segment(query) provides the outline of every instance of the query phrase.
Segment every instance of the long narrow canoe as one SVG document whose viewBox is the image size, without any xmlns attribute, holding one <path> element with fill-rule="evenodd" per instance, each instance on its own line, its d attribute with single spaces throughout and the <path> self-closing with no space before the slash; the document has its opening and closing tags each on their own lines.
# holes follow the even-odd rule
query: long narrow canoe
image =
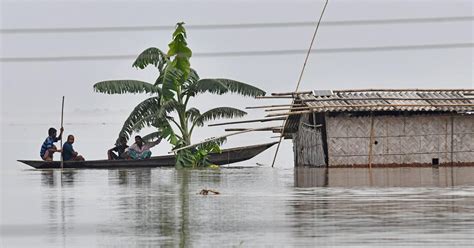
<svg viewBox="0 0 474 248">
<path fill-rule="evenodd" d="M 116 168 L 161 167 L 170 167 L 175 166 L 175 155 L 166 155 L 164 156 L 156 156 L 143 160 L 99 160 L 77 161 L 64 161 L 64 168 L 82 168 L 86 169 L 89 168 L 93 169 L 108 168 Z M 249 146 L 232 148 L 228 149 L 223 149 L 221 153 L 216 153 L 210 154 L 210 160 L 213 164 L 222 165 L 244 161 L 250 159 L 276 144 L 277 142 Z M 60 168 L 60 161 L 53 161 L 51 162 L 35 160 L 18 160 L 18 161 L 37 169 L 51 169 Z"/>
</svg>

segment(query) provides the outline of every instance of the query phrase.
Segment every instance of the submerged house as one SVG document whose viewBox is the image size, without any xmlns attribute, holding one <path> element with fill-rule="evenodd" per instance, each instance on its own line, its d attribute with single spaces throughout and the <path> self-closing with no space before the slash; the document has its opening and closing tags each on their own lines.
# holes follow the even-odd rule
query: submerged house
<svg viewBox="0 0 474 248">
<path fill-rule="evenodd" d="M 288 119 L 284 128 L 284 137 L 293 140 L 295 166 L 326 166 L 330 167 L 371 166 L 410 166 L 455 165 L 474 165 L 474 89 L 436 90 L 415 89 L 399 90 L 372 90 L 340 90 L 274 94 L 293 98 L 293 103 L 286 114 Z"/>
</svg>

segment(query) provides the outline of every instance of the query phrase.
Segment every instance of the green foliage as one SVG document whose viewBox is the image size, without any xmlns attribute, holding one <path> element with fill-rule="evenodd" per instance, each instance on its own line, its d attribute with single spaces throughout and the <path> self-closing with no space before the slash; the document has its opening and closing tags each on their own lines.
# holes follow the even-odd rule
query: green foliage
<svg viewBox="0 0 474 248">
<path fill-rule="evenodd" d="M 193 151 L 189 149 L 185 149 L 178 152 L 177 151 L 176 158 L 176 167 L 179 168 L 194 168 L 194 162 Z"/>
<path fill-rule="evenodd" d="M 248 114 L 244 111 L 235 108 L 227 107 L 218 107 L 207 111 L 204 113 L 196 117 L 193 122 L 193 125 L 202 126 L 203 126 L 205 122 L 218 119 L 225 118 L 231 118 L 242 117 Z"/>
<path fill-rule="evenodd" d="M 220 146 L 227 140 L 224 138 L 220 138 L 222 139 L 212 140 L 206 142 L 189 149 L 185 149 L 178 152 L 177 156 L 177 166 L 181 168 L 198 168 L 207 167 L 212 164 L 209 158 L 209 154 L 214 153 L 220 153 L 221 151 Z"/>
<path fill-rule="evenodd" d="M 104 81 L 96 83 L 93 87 L 96 92 L 104 93 L 109 94 L 140 93 L 155 93 L 160 94 L 161 91 L 162 90 L 152 84 L 146 82 L 135 80 L 110 80 L 108 81 Z"/>
<path fill-rule="evenodd" d="M 149 143 L 147 142 L 152 142 L 152 141 L 162 137 L 162 136 L 160 131 L 157 131 L 150 133 L 144 136 L 142 136 L 143 141 Z"/>
<path fill-rule="evenodd" d="M 125 121 L 118 135 L 127 139 L 135 132 L 139 131 L 145 127 L 155 127 L 156 131 L 144 136 L 144 140 L 151 140 L 160 137 L 167 140 L 172 145 L 174 149 L 190 145 L 193 131 L 196 126 L 203 126 L 205 122 L 221 118 L 233 118 L 245 116 L 246 112 L 230 107 L 217 107 L 204 112 L 192 107 L 188 107 L 189 100 L 198 94 L 206 93 L 217 94 L 234 93 L 246 96 L 258 96 L 266 94 L 262 90 L 248 84 L 228 79 L 201 79 L 196 71 L 190 67 L 190 59 L 193 54 L 186 41 L 187 35 L 183 23 L 178 23 L 172 36 L 172 40 L 168 45 L 169 49 L 166 53 L 157 48 L 152 47 L 143 51 L 133 63 L 133 67 L 143 69 L 150 65 L 155 66 L 158 70 L 158 74 L 154 84 L 136 80 L 119 80 L 98 82 L 94 86 L 95 91 L 108 94 L 139 93 L 147 93 L 153 95 L 136 106 Z M 219 152 L 222 141 L 210 141 L 190 149 L 181 150 L 177 155 L 177 167 L 200 167 L 209 165 L 208 155 L 213 152 Z"/>
<path fill-rule="evenodd" d="M 171 125 L 168 123 L 163 123 L 162 122 L 161 127 L 162 138 L 167 139 L 170 144 L 173 145 L 174 148 L 178 148 L 183 146 L 186 145 L 183 141 L 182 137 L 176 134 L 173 129 Z"/>
<path fill-rule="evenodd" d="M 189 108 L 186 112 L 186 118 L 188 118 L 191 122 L 195 122 L 199 117 L 200 119 L 201 114 L 199 110 L 193 107 L 191 108 Z"/>
<path fill-rule="evenodd" d="M 130 114 L 123 124 L 118 136 L 128 139 L 134 130 L 134 126 L 141 121 L 144 117 L 152 115 L 161 110 L 159 102 L 160 102 L 160 97 L 151 97 L 138 104 Z"/>
<path fill-rule="evenodd" d="M 190 63 L 189 59 L 190 59 L 192 55 L 192 51 L 187 46 L 186 37 L 187 39 L 186 31 L 184 27 L 184 22 L 180 22 L 182 23 L 177 23 L 176 29 L 173 35 L 173 40 L 169 43 L 169 47 L 168 56 L 170 57 L 174 57 L 170 65 L 182 72 L 183 74 L 182 76 L 185 81 L 190 73 Z"/>
<path fill-rule="evenodd" d="M 143 51 L 137 58 L 133 64 L 133 67 L 143 69 L 149 65 L 153 65 L 158 68 L 159 71 L 162 72 L 163 68 L 169 60 L 167 55 L 159 49 L 154 47 L 152 47 Z"/>
<path fill-rule="evenodd" d="M 207 92 L 216 94 L 235 93 L 245 96 L 252 96 L 252 97 L 265 95 L 265 91 L 253 86 L 238 81 L 227 79 L 202 79 L 197 82 L 197 92 L 202 93 Z"/>
<path fill-rule="evenodd" d="M 162 90 L 163 100 L 166 101 L 172 99 L 179 90 L 181 86 L 180 80 L 183 76 L 183 72 L 174 67 L 170 65 L 168 65 L 165 69 L 163 74 L 162 81 Z"/>
</svg>

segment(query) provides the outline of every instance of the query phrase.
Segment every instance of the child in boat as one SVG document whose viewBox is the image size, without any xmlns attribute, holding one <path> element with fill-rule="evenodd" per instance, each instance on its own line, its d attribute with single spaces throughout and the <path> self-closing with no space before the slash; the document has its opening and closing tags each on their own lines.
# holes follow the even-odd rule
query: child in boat
<svg viewBox="0 0 474 248">
<path fill-rule="evenodd" d="M 73 135 L 68 135 L 66 144 L 65 142 L 63 146 L 63 160 L 66 161 L 70 160 L 79 161 L 84 161 L 85 159 L 74 150 L 72 144 L 73 144 L 75 139 Z"/>
<path fill-rule="evenodd" d="M 112 160 L 127 159 L 128 157 L 126 150 L 128 147 L 125 137 L 120 136 L 117 142 L 117 143 L 114 148 L 109 149 L 107 153 L 108 157 L 108 160 Z"/>
<path fill-rule="evenodd" d="M 64 130 L 61 126 L 60 131 L 60 133 L 58 137 L 56 137 L 57 133 L 56 129 L 51 127 L 48 131 L 48 136 L 43 143 L 41 147 L 40 154 L 41 158 L 46 161 L 53 161 L 53 154 L 56 152 L 60 152 L 61 150 L 62 149 L 57 149 L 54 143 L 60 140 L 62 136 Z"/>
<path fill-rule="evenodd" d="M 146 143 L 144 143 L 143 138 L 142 140 L 141 136 L 137 135 L 135 138 L 135 143 L 128 148 L 128 155 L 129 155 L 131 159 L 146 159 L 151 157 L 151 153 L 150 148 L 151 148 L 160 143 L 161 139 L 162 138 L 158 138 L 158 140 L 154 142 Z"/>
</svg>

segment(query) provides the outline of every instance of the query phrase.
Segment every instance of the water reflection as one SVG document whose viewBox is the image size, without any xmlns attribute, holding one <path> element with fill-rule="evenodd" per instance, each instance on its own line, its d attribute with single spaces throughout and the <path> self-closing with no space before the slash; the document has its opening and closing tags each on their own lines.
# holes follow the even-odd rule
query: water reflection
<svg viewBox="0 0 474 248">
<path fill-rule="evenodd" d="M 343 189 L 337 190 L 329 188 L 314 188 L 313 195 L 307 195 L 296 200 L 291 205 L 294 209 L 292 222 L 298 223 L 298 227 L 295 231 L 297 236 L 302 239 L 312 239 L 316 244 L 325 245 L 329 244 L 345 245 L 382 246 L 390 244 L 400 246 L 450 246 L 460 242 L 471 243 L 470 238 L 465 238 L 473 232 L 468 229 L 472 224 L 473 210 L 472 190 L 456 190 L 454 194 L 450 189 L 444 189 L 408 188 L 404 190 L 392 188 L 385 188 L 377 190 L 363 189 Z"/>
<path fill-rule="evenodd" d="M 331 168 L 305 167 L 295 167 L 294 172 L 294 183 L 295 187 L 355 187 L 365 186 L 374 187 L 442 187 L 466 185 L 474 185 L 473 174 L 474 176 L 474 167 L 414 167 L 410 168 L 406 167 L 402 168 Z"/>
<path fill-rule="evenodd" d="M 157 243 L 161 245 L 187 247 L 192 245 L 190 228 L 195 228 L 204 225 L 199 228 L 214 228 L 206 223 L 196 223 L 202 216 L 201 211 L 207 212 L 207 200 L 213 196 L 201 196 L 197 194 L 202 188 L 214 188 L 213 185 L 220 185 L 222 181 L 222 170 L 199 170 L 151 169 L 131 169 L 129 170 L 108 170 L 108 184 L 115 191 L 116 196 L 109 198 L 110 203 L 114 209 L 113 213 L 101 227 L 100 231 L 104 237 L 114 236 L 114 240 L 104 240 L 102 245 L 116 244 L 117 240 L 123 238 L 127 245 L 136 246 L 155 247 Z M 116 224 L 119 218 L 120 224 Z"/>
<path fill-rule="evenodd" d="M 109 247 L 145 247 L 168 246 L 174 247 L 205 246 L 372 246 L 376 247 L 393 244 L 404 246 L 428 245 L 445 246 L 471 244 L 474 227 L 474 187 L 464 186 L 473 182 L 474 168 L 413 168 L 335 169 L 301 167 L 293 169 L 258 168 L 210 170 L 140 169 L 55 171 L 42 171 L 37 173 L 41 187 L 43 207 L 40 218 L 45 220 L 47 247 L 60 246 L 74 246 L 91 247 L 84 240 L 92 241 L 92 246 Z M 222 194 L 217 196 L 204 196 L 196 194 L 203 188 L 216 189 Z"/>
<path fill-rule="evenodd" d="M 294 177 L 295 187 L 321 187 L 328 186 L 328 179 L 329 181 L 328 174 L 328 168 L 324 167 L 295 167 L 294 173 Z"/>
<path fill-rule="evenodd" d="M 75 202 L 75 196 L 69 193 L 68 192 L 68 188 L 74 187 L 76 171 L 74 170 L 41 170 L 41 184 L 44 186 L 42 194 L 44 198 L 43 204 L 43 208 L 47 214 L 48 218 L 47 230 L 48 234 L 48 243 L 61 243 L 64 247 L 67 244 L 66 239 L 67 233 L 74 229 L 74 215 L 76 203 Z"/>
<path fill-rule="evenodd" d="M 190 171 L 185 170 L 177 171 L 173 169 L 162 169 L 158 170 L 144 169 L 132 169 L 128 170 L 108 170 L 108 184 L 113 187 L 117 195 L 108 199 L 115 209 L 106 222 L 100 226 L 100 231 L 104 237 L 114 236 L 113 240 L 103 240 L 101 244 L 115 246 L 117 239 L 123 241 L 126 246 L 154 247 L 158 244 L 168 246 L 185 246 L 189 243 L 188 239 L 189 235 L 188 225 L 189 221 L 189 184 L 188 179 Z M 118 225 L 117 220 L 120 220 Z"/>
<path fill-rule="evenodd" d="M 56 186 L 56 182 L 54 170 L 42 170 L 41 173 L 41 181 L 43 186 L 52 186 L 50 187 Z"/>
<path fill-rule="evenodd" d="M 68 169 L 66 170 L 41 170 L 41 181 L 43 186 L 55 187 L 58 183 L 63 186 L 73 186 L 75 181 L 75 176 L 77 173 L 77 171 L 72 169 Z"/>
<path fill-rule="evenodd" d="M 290 221 L 297 227 L 292 230 L 300 240 L 312 240 L 313 245 L 372 246 L 382 246 L 392 244 L 399 246 L 425 246 L 448 247 L 458 244 L 472 244 L 473 240 L 466 237 L 474 232 L 470 228 L 474 223 L 474 189 L 468 185 L 473 185 L 474 167 L 436 168 L 378 168 L 370 170 L 366 169 L 330 169 L 295 167 L 295 179 L 296 195 L 286 204 L 292 209 Z M 326 175 L 327 181 L 323 181 Z"/>
<path fill-rule="evenodd" d="M 189 212 L 190 211 L 189 206 L 189 184 L 190 170 L 179 170 L 180 178 L 182 179 L 181 183 L 180 192 L 180 216 L 179 220 L 180 224 L 179 233 L 179 246 L 184 248 L 192 244 L 189 241 Z"/>
<path fill-rule="evenodd" d="M 108 170 L 108 180 L 109 184 L 114 185 L 127 185 L 144 186 L 148 186 L 151 184 L 152 178 L 151 180 L 152 170 L 149 168 L 141 168 L 137 169 L 126 169 Z"/>
</svg>

